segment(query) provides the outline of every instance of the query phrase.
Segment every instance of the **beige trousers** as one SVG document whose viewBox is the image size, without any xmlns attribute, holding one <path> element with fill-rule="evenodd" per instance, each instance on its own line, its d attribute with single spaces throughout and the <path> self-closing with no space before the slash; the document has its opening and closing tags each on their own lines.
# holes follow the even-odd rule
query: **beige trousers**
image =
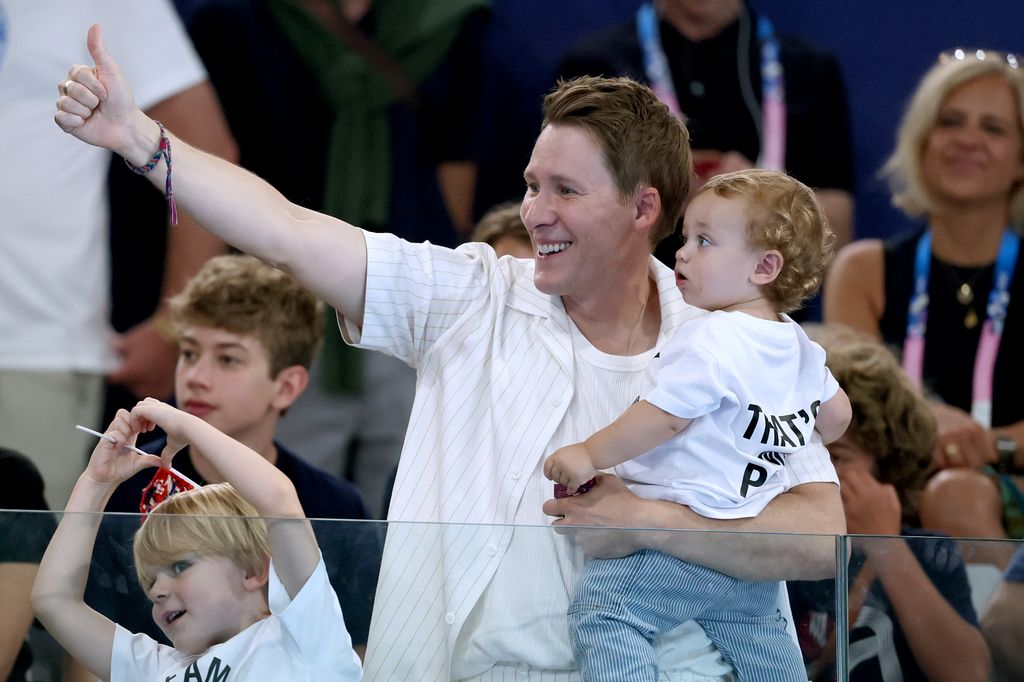
<svg viewBox="0 0 1024 682">
<path fill-rule="evenodd" d="M 44 479 L 46 499 L 51 509 L 63 510 L 76 481 L 83 470 L 96 439 L 75 429 L 76 423 L 102 432 L 106 425 L 97 424 L 102 412 L 104 375 L 81 372 L 52 372 L 13 370 L 0 370 L 0 446 L 19 451 L 34 462 Z"/>
</svg>

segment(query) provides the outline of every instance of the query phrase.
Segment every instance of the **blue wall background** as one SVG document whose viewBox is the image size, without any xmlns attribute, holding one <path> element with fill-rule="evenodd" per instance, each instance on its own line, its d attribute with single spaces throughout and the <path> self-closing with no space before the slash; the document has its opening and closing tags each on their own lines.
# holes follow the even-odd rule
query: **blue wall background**
<svg viewBox="0 0 1024 682">
<path fill-rule="evenodd" d="M 890 207 L 886 188 L 874 177 L 892 147 L 896 127 L 912 88 L 940 52 L 955 46 L 992 48 L 1024 54 L 1024 3 L 1019 0 L 754 0 L 754 5 L 771 17 L 780 33 L 800 36 L 834 52 L 843 68 L 851 111 L 857 182 L 856 237 L 882 237 L 910 225 L 904 217 Z M 540 122 L 540 99 L 552 83 L 552 75 L 566 46 L 587 32 L 631 17 L 639 0 L 495 0 L 489 40 L 489 118 L 494 128 L 483 149 L 480 208 L 507 197 L 508 191 L 519 192 L 521 173 Z"/>
</svg>

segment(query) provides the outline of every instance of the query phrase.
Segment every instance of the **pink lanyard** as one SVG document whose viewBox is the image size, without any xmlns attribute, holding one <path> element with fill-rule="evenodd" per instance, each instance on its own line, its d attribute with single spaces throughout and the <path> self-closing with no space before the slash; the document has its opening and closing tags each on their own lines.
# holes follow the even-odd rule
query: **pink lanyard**
<svg viewBox="0 0 1024 682">
<path fill-rule="evenodd" d="M 758 40 L 761 46 L 761 68 L 762 88 L 761 119 L 758 132 L 761 139 L 761 147 L 757 161 L 757 167 L 772 170 L 785 170 L 786 114 L 783 69 L 779 57 L 780 49 L 770 21 L 762 15 L 758 17 Z M 686 118 L 680 107 L 666 56 L 661 46 L 657 14 L 653 4 L 648 2 L 638 8 L 636 17 L 638 37 L 644 54 L 645 69 L 650 86 L 660 101 L 667 105 L 672 113 L 685 122 Z"/>
<path fill-rule="evenodd" d="M 1010 298 L 1009 292 L 1017 262 L 1020 238 L 1008 227 L 1003 235 L 997 259 L 993 283 L 986 308 L 986 317 L 976 353 L 973 378 L 971 415 L 986 429 L 991 427 L 991 420 L 994 370 Z M 910 378 L 919 387 L 922 383 L 928 308 L 929 304 L 928 287 L 932 254 L 931 247 L 931 230 L 924 233 L 918 241 L 915 260 L 914 292 L 909 303 L 907 329 L 903 349 L 903 367 Z"/>
</svg>

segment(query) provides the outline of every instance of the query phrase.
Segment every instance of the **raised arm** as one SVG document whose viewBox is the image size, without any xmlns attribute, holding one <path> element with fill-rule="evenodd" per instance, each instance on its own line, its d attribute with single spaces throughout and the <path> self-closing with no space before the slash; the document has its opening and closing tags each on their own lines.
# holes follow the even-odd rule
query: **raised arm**
<svg viewBox="0 0 1024 682">
<path fill-rule="evenodd" d="M 311 526 L 305 516 L 294 486 L 285 474 L 259 454 L 197 417 L 181 411 L 152 398 L 148 398 L 135 406 L 131 413 L 133 427 L 145 432 L 159 425 L 168 434 L 168 444 L 161 456 L 167 465 L 174 453 L 189 443 L 197 448 L 237 491 L 241 496 L 252 504 L 267 523 L 270 547 L 276 573 L 290 597 L 295 597 L 319 563 L 319 550 Z"/>
<path fill-rule="evenodd" d="M 1020 646 L 1024 638 L 1024 582 L 1003 581 L 998 585 L 982 618 L 982 629 L 990 647 L 995 668 L 1003 676 L 996 679 L 1014 680 L 1024 669 L 1024 649 Z"/>
<path fill-rule="evenodd" d="M 222 240 L 202 228 L 188 211 L 178 211 L 179 224 L 167 232 L 163 277 L 158 305 L 149 317 L 117 337 L 114 344 L 121 364 L 108 376 L 108 381 L 126 386 L 134 396 L 170 396 L 174 389 L 174 369 L 177 358 L 177 346 L 169 340 L 163 325 L 168 315 L 167 301 L 181 290 L 187 282 L 209 258 L 227 252 Z M 153 105 L 146 110 L 147 115 L 161 122 L 196 147 L 228 161 L 237 162 L 238 152 L 210 81 L 204 80 Z"/>
<path fill-rule="evenodd" d="M 102 439 L 96 447 L 85 470 L 75 485 L 61 521 L 40 563 L 32 592 L 32 604 L 38 618 L 66 651 L 101 679 L 109 679 L 111 657 L 115 631 L 114 623 L 85 604 L 84 595 L 92 551 L 106 502 L 116 486 L 145 467 L 160 465 L 157 456 L 140 456 L 119 446 L 135 441 L 127 412 L 121 409 L 106 432 L 117 440 L 114 444 Z"/>
<path fill-rule="evenodd" d="M 339 310 L 350 322 L 361 324 L 365 289 L 366 251 L 360 230 L 346 223 L 292 204 L 268 184 L 237 166 L 200 151 L 170 134 L 174 199 L 207 230 L 241 250 L 283 267 L 314 293 Z M 55 120 L 61 129 L 90 144 L 110 149 L 135 166 L 145 165 L 159 149 L 160 133 L 156 123 L 136 108 L 131 92 L 116 62 L 106 51 L 98 24 L 89 29 L 88 47 L 96 66 L 75 65 L 68 71 L 68 79 L 60 83 Z M 163 191 L 166 167 L 163 158 L 147 177 Z"/>
<path fill-rule="evenodd" d="M 850 534 L 870 536 L 855 539 L 854 547 L 868 556 L 867 568 L 875 571 L 914 658 L 928 680 L 965 682 L 971 680 L 982 682 L 989 679 L 989 655 L 981 631 L 961 615 L 964 605 L 956 605 L 957 598 L 966 603 L 966 577 L 959 557 L 943 559 L 943 584 L 936 584 L 919 562 L 908 542 L 937 542 L 931 539 L 900 539 L 902 510 L 896 489 L 890 484 L 880 483 L 870 472 L 853 467 L 844 467 L 842 496 Z M 949 547 L 933 551 L 938 558 L 959 551 L 952 540 L 947 540 Z M 962 590 L 952 587 L 961 580 Z"/>
</svg>

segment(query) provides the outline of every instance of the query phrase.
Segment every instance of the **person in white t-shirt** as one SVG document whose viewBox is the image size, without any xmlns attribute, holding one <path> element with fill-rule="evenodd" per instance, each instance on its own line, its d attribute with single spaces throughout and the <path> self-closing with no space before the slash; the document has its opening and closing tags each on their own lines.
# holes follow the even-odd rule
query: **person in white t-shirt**
<svg viewBox="0 0 1024 682">
<path fill-rule="evenodd" d="M 679 542 L 680 534 L 591 530 L 573 535 L 587 553 L 623 555 L 648 544 L 736 576 L 760 580 L 821 579 L 835 572 L 834 534 L 846 530 L 835 472 L 817 436 L 786 463 L 795 484 L 752 519 L 712 520 L 676 503 L 638 498 L 616 476 L 602 476 L 589 494 L 553 500 L 541 466 L 546 453 L 585 437 L 615 419 L 644 388 L 644 369 L 668 336 L 705 313 L 683 301 L 671 270 L 654 261 L 650 246 L 672 230 L 682 213 L 692 168 L 686 129 L 647 87 L 627 79 L 582 78 L 562 84 L 545 98 L 545 120 L 526 171 L 521 215 L 534 244 L 533 259 L 499 258 L 487 244 L 466 244 L 454 250 L 362 230 L 345 222 L 295 206 L 256 176 L 194 149 L 137 110 L 124 77 L 93 26 L 88 41 L 95 66 L 74 65 L 61 85 L 55 120 L 62 129 L 87 143 L 112 149 L 136 167 L 148 163 L 163 142 L 173 147 L 174 198 L 211 231 L 243 251 L 279 265 L 338 311 L 344 337 L 350 343 L 396 356 L 417 369 L 416 397 L 389 509 L 389 527 L 365 660 L 368 679 L 437 679 L 578 682 L 564 614 L 583 554 L 546 526 L 554 516 L 556 525 L 743 531 L 744 541 L 727 549 L 713 539 Z M 662 640 L 660 660 L 667 680 L 718 681 L 731 672 L 699 625 L 690 621 Z M 147 177 L 163 191 L 166 163 L 161 158 Z"/>
<path fill-rule="evenodd" d="M 787 456 L 806 445 L 815 429 L 826 444 L 842 436 L 851 420 L 850 402 L 825 365 L 825 353 L 787 316 L 818 289 L 835 240 L 813 191 L 779 171 L 747 170 L 716 176 L 696 193 L 687 208 L 675 268 L 677 285 L 688 303 L 713 312 L 679 329 L 649 368 L 656 369 L 656 385 L 610 425 L 581 442 L 557 449 L 545 462 L 544 473 L 571 494 L 584 492 L 600 469 L 612 468 L 639 496 L 678 502 L 711 519 L 755 517 L 774 497 L 792 487 L 785 464 Z M 652 639 L 691 619 L 697 620 L 742 679 L 807 680 L 800 653 L 777 610 L 776 585 L 742 580 L 647 548 L 622 558 L 589 560 L 582 572 L 568 613 L 573 649 L 584 680 L 650 680 L 658 669 Z"/>
<path fill-rule="evenodd" d="M 110 682 L 179 679 L 231 680 L 360 681 L 362 671 L 311 527 L 289 478 L 262 456 L 199 418 L 148 397 L 129 412 L 121 409 L 92 453 L 89 463 L 74 488 L 63 517 L 40 564 L 31 596 L 36 615 L 60 644 L 95 675 Z M 133 541 L 137 576 L 152 602 L 152 617 L 174 646 L 160 645 L 147 635 L 131 633 L 89 607 L 83 600 L 90 559 L 105 503 L 119 484 L 148 466 L 170 466 L 174 454 L 187 445 L 202 452 L 226 481 L 173 494 L 151 510 Z M 161 455 L 140 455 L 128 449 L 139 435 L 158 426 L 166 432 L 169 440 Z"/>
<path fill-rule="evenodd" d="M 59 66 L 88 57 L 81 36 L 91 23 L 100 22 L 112 29 L 122 68 L 139 85 L 135 93 L 138 106 L 205 151 L 229 159 L 237 158 L 237 149 L 209 79 L 170 0 L 54 0 L 46 2 L 0 0 L 0 154 L 0 203 L 5 242 L 0 252 L 0 435 L 0 444 L 28 455 L 43 476 L 48 506 L 62 509 L 92 447 L 88 436 L 71 428 L 53 428 L 54 422 L 101 428 L 106 380 L 139 395 L 169 396 L 172 391 L 177 350 L 158 321 L 166 321 L 166 299 L 175 294 L 209 257 L 225 252 L 225 244 L 203 230 L 185 210 L 179 214 L 179 225 L 166 233 L 166 250 L 144 261 L 162 274 L 158 307 L 148 319 L 117 335 L 111 325 L 113 300 L 111 246 L 124 243 L 112 227 L 108 185 L 111 155 L 100 149 L 77 152 L 52 124 L 54 87 L 51 76 Z M 131 217 L 131 230 L 159 230 L 164 224 L 157 206 L 156 214 L 144 211 Z M 131 282 L 141 301 L 149 295 L 146 283 Z M 124 194 L 146 193 L 144 182 L 133 188 L 130 180 Z M 160 50 L 139 36 L 159 36 Z"/>
</svg>

